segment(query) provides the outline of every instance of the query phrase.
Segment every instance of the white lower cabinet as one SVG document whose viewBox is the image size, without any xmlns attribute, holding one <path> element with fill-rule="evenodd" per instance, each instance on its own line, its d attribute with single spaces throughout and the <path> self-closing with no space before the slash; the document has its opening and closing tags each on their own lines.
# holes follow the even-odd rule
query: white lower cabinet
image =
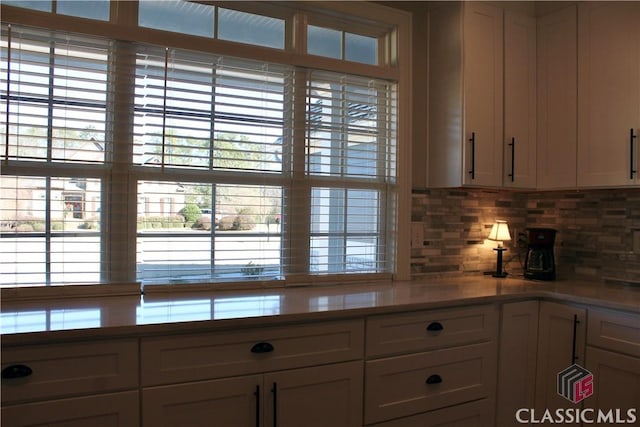
<svg viewBox="0 0 640 427">
<path fill-rule="evenodd" d="M 139 413 L 138 390 L 133 391 L 46 401 L 36 402 L 2 407 L 2 427 L 48 426 L 65 427 L 134 427 L 139 426 Z"/>
<path fill-rule="evenodd" d="M 522 408 L 533 408 L 535 400 L 536 360 L 538 340 L 539 301 L 535 300 L 505 303 L 502 307 L 502 317 L 500 327 L 500 335 L 497 400 L 496 425 L 502 427 L 519 425 L 516 418 L 516 412 Z"/>
<path fill-rule="evenodd" d="M 142 425 L 146 427 L 166 426 L 267 427 L 362 427 L 362 409 L 364 334 L 364 319 L 302 323 L 292 325 L 141 338 Z"/>
<path fill-rule="evenodd" d="M 262 376 L 248 376 L 244 377 L 214 380 L 158 387 L 144 388 L 142 392 L 142 426 L 181 426 L 186 425 L 194 427 L 215 425 L 225 426 L 252 427 L 256 425 L 256 419 L 261 420 L 263 415 L 259 404 L 262 381 Z"/>
<path fill-rule="evenodd" d="M 535 408 L 537 413 L 541 414 L 547 409 L 551 410 L 571 408 L 576 408 L 575 404 L 558 393 L 558 376 L 561 372 L 575 364 L 584 366 L 585 341 L 587 309 L 582 307 L 546 301 L 540 301 L 537 361 L 536 372 L 536 387 Z"/>
<path fill-rule="evenodd" d="M 189 426 L 250 427 L 259 426 L 288 427 L 360 426 L 362 410 L 362 361 L 355 361 L 330 365 L 239 377 L 174 385 L 144 388 L 142 394 L 143 426 Z"/>
<path fill-rule="evenodd" d="M 594 388 L 593 395 L 585 400 L 585 406 L 594 409 L 599 409 L 605 412 L 612 410 L 620 409 L 625 418 L 628 411 L 634 409 L 638 411 L 640 407 L 640 358 L 607 351 L 588 346 L 586 353 L 587 362 L 585 367 L 594 376 Z M 635 416 L 640 420 L 640 413 L 635 412 Z"/>
<path fill-rule="evenodd" d="M 265 390 L 268 394 L 265 398 L 265 426 L 282 427 L 311 427 L 342 426 L 346 427 L 361 426 L 362 420 L 362 402 L 363 370 L 362 361 L 273 373 L 265 375 Z"/>
<path fill-rule="evenodd" d="M 371 423 L 432 410 L 492 396 L 495 383 L 495 343 L 482 343 L 390 358 L 367 362 L 366 369 L 366 383 L 365 424 Z"/>
<path fill-rule="evenodd" d="M 601 411 L 607 414 L 611 411 L 619 410 L 623 420 L 629 421 L 629 410 L 633 411 L 636 422 L 640 419 L 640 364 L 640 315 L 618 311 L 589 309 L 586 355 L 586 368 L 593 376 L 593 394 L 585 400 L 585 407 Z"/>
<path fill-rule="evenodd" d="M 546 409 L 581 408 L 628 417 L 628 410 L 640 407 L 640 315 L 634 313 L 546 301 L 530 300 L 502 304 L 487 304 L 371 315 L 360 318 L 230 330 L 217 330 L 178 334 L 161 334 L 124 339 L 105 339 L 34 345 L 11 345 L 2 348 L 2 427 L 52 426 L 63 427 L 158 427 L 186 426 L 247 427 L 501 427 L 514 424 L 514 411 L 518 408 L 533 408 L 538 415 Z M 558 374 L 575 363 L 593 373 L 593 394 L 576 404 L 557 394 Z"/>
<path fill-rule="evenodd" d="M 364 425 L 401 426 L 493 426 L 496 377 L 498 309 L 492 305 L 478 306 L 373 316 L 367 320 L 367 359 L 365 363 Z M 393 341 L 392 337 L 396 337 L 397 345 L 386 345 Z"/>
<path fill-rule="evenodd" d="M 138 339 L 105 339 L 40 345 L 4 346 L 2 350 L 2 400 L 1 427 L 52 426 L 61 427 L 133 427 L 139 425 L 139 400 Z"/>
</svg>

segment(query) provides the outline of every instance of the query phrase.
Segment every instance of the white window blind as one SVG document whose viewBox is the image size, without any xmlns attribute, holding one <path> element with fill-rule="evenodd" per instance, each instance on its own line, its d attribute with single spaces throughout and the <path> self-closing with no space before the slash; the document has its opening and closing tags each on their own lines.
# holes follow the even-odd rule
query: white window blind
<svg viewBox="0 0 640 427">
<path fill-rule="evenodd" d="M 291 82 L 291 71 L 288 67 L 221 57 L 172 49 L 145 47 L 139 51 L 136 63 L 135 139 L 137 163 L 150 166 L 267 171 L 282 171 L 282 139 L 285 132 L 285 95 Z"/>
<path fill-rule="evenodd" d="M 390 260 L 388 236 L 390 222 L 386 215 L 393 192 L 392 182 L 395 171 L 395 85 L 384 81 L 317 71 L 312 71 L 307 84 L 307 112 L 306 132 L 307 172 L 312 183 L 311 200 L 310 271 L 324 273 L 373 272 L 387 271 Z"/>
<path fill-rule="evenodd" d="M 104 140 L 110 119 L 107 106 L 108 89 L 107 80 L 110 43 L 106 40 L 3 25 L 2 30 L 2 100 L 6 123 L 0 154 L 3 159 L 74 163 L 102 163 L 109 159 L 109 147 Z"/>
<path fill-rule="evenodd" d="M 138 181 L 137 235 L 137 279 L 144 284 L 159 284 L 176 282 L 216 282 L 260 279 L 265 280 L 281 279 L 283 274 L 282 250 L 281 215 L 282 188 L 277 186 L 226 184 L 165 182 L 159 181 Z"/>
<path fill-rule="evenodd" d="M 98 179 L 2 175 L 0 183 L 0 251 L 2 258 L 0 265 L 0 286 L 52 285 L 99 282 L 101 278 L 100 190 L 102 182 Z"/>
<path fill-rule="evenodd" d="M 60 285 L 74 283 L 98 283 L 103 277 L 103 244 L 101 209 L 104 164 L 110 161 L 111 148 L 107 136 L 110 125 L 108 78 L 110 42 L 103 39 L 4 25 L 2 29 L 0 76 L 3 122 L 0 153 L 0 254 L 0 286 Z"/>
</svg>

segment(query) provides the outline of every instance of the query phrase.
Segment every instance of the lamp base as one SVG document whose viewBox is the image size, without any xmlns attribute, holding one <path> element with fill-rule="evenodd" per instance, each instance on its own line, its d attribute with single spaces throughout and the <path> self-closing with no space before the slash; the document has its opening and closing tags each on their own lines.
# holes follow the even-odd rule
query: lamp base
<svg viewBox="0 0 640 427">
<path fill-rule="evenodd" d="M 502 247 L 497 247 L 492 250 L 497 251 L 497 257 L 496 272 L 492 274 L 492 277 L 500 278 L 504 278 L 507 277 L 508 273 L 504 272 L 503 269 L 502 263 L 503 259 L 502 253 L 507 250 L 506 248 Z"/>
</svg>

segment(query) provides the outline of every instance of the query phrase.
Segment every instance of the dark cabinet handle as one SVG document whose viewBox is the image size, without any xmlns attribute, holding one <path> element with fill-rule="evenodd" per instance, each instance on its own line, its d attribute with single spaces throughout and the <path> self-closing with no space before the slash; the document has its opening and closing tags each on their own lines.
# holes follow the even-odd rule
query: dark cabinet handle
<svg viewBox="0 0 640 427">
<path fill-rule="evenodd" d="M 2 379 L 9 379 L 24 378 L 32 375 L 33 371 L 29 366 L 21 364 L 17 364 L 15 365 L 11 365 L 4 368 L 1 373 Z"/>
<path fill-rule="evenodd" d="M 471 169 L 469 172 L 470 176 L 471 174 L 471 179 L 474 180 L 475 178 L 475 132 L 472 132 L 471 137 L 469 141 L 471 144 Z"/>
<path fill-rule="evenodd" d="M 426 327 L 427 331 L 441 331 L 444 329 L 443 325 L 439 322 L 432 322 Z"/>
<path fill-rule="evenodd" d="M 274 347 L 271 343 L 267 342 L 259 342 L 261 343 L 257 343 L 251 348 L 251 352 L 260 354 L 261 353 L 268 353 L 274 351 Z"/>
<path fill-rule="evenodd" d="M 578 359 L 576 347 L 577 341 L 577 331 L 578 325 L 580 322 L 578 319 L 578 315 L 574 313 L 573 332 L 572 353 L 572 354 L 571 364 L 574 364 Z"/>
<path fill-rule="evenodd" d="M 634 139 L 636 139 L 637 135 L 634 135 L 634 129 L 630 127 L 630 179 L 633 180 L 634 176 L 637 171 L 634 167 L 635 160 L 634 157 Z"/>
<path fill-rule="evenodd" d="M 511 178 L 511 182 L 514 182 L 515 178 L 515 137 L 512 137 L 511 143 L 507 145 L 511 146 L 511 172 L 508 176 Z"/>
<path fill-rule="evenodd" d="M 442 383 L 443 380 L 442 379 L 440 375 L 435 374 L 430 376 L 429 376 L 426 381 L 426 384 L 437 384 Z"/>
</svg>

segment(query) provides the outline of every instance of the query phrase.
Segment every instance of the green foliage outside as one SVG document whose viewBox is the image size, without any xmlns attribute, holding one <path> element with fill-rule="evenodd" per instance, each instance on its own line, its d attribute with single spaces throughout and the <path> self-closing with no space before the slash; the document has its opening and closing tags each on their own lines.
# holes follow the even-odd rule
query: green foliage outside
<svg viewBox="0 0 640 427">
<path fill-rule="evenodd" d="M 181 213 L 185 220 L 185 221 L 190 222 L 194 222 L 199 218 L 200 218 L 202 214 L 200 208 L 195 204 L 189 203 L 191 204 L 187 204 L 182 210 Z"/>
</svg>

